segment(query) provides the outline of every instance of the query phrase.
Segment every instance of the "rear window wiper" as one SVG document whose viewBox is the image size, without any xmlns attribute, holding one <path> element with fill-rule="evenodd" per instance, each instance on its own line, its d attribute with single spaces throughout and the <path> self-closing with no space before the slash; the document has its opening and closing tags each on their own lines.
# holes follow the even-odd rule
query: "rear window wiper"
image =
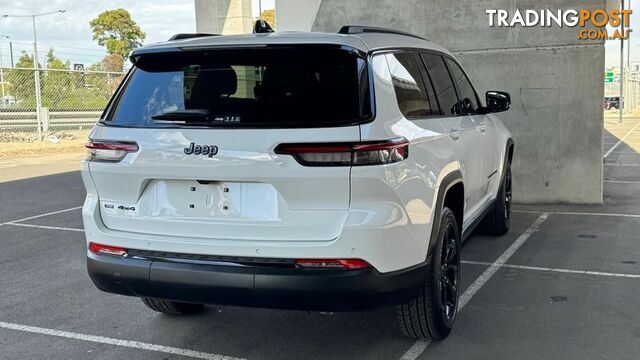
<svg viewBox="0 0 640 360">
<path fill-rule="evenodd" d="M 205 109 L 191 109 L 187 110 L 170 111 L 165 113 L 150 116 L 154 120 L 170 121 L 191 122 L 205 122 L 209 119 L 210 111 Z"/>
</svg>

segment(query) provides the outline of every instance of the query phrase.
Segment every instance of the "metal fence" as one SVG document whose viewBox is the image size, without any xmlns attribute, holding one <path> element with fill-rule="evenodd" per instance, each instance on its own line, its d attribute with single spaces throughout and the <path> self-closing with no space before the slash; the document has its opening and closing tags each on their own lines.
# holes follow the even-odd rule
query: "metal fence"
<svg viewBox="0 0 640 360">
<path fill-rule="evenodd" d="M 0 68 L 0 84 L 2 95 L 0 99 L 0 132 L 37 132 L 40 138 L 51 132 L 82 130 L 90 128 L 96 122 L 111 96 L 123 78 L 124 73 L 91 71 L 80 71 L 52 69 Z"/>
<path fill-rule="evenodd" d="M 624 75 L 623 94 L 624 114 L 629 114 L 634 113 L 640 110 L 640 74 L 626 70 Z M 614 97 L 620 97 L 620 83 L 618 78 L 616 81 L 605 84 L 605 98 Z"/>
</svg>

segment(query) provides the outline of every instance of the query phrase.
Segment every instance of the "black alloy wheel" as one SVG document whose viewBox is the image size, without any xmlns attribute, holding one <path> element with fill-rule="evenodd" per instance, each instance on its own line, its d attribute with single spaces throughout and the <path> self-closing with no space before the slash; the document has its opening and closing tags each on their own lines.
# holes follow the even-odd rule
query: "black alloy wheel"
<svg viewBox="0 0 640 360">
<path fill-rule="evenodd" d="M 444 242 L 441 253 L 441 268 L 440 291 L 441 298 L 440 305 L 445 321 L 450 322 L 454 319 L 457 310 L 459 281 L 460 275 L 459 267 L 460 261 L 456 232 L 452 224 L 449 224 L 445 234 Z"/>
<path fill-rule="evenodd" d="M 510 165 L 506 170 L 504 186 L 504 215 L 508 224 L 510 221 L 511 210 L 512 200 L 512 183 L 511 170 Z"/>
</svg>

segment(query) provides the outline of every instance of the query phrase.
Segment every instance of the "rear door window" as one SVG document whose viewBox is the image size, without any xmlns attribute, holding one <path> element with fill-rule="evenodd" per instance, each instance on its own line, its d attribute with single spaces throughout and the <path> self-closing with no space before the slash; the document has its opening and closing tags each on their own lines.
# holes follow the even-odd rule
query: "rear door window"
<svg viewBox="0 0 640 360">
<path fill-rule="evenodd" d="M 300 46 L 296 47 L 270 47 L 250 49 L 184 51 L 173 53 L 143 55 L 138 61 L 123 91 L 105 122 L 112 125 L 142 127 L 209 126 L 244 127 L 297 127 L 336 126 L 360 123 L 372 118 L 372 109 L 366 60 L 354 52 L 335 47 L 323 46 Z"/>
<path fill-rule="evenodd" d="M 460 111 L 464 114 L 473 114 L 479 111 L 478 100 L 476 93 L 467 77 L 459 65 L 448 57 L 446 60 L 452 75 L 457 87 L 460 104 Z"/>
<path fill-rule="evenodd" d="M 402 53 L 391 53 L 386 55 L 399 108 L 403 115 L 408 118 L 422 118 L 427 116 L 439 114 L 437 102 L 433 101 L 433 96 L 429 96 L 429 92 L 433 93 L 430 83 L 424 83 L 418 56 L 413 53 L 404 52 Z"/>
<path fill-rule="evenodd" d="M 433 84 L 434 88 L 443 115 L 455 115 L 459 113 L 458 106 L 458 100 L 454 85 L 446 65 L 442 56 L 430 54 L 421 54 L 427 68 L 428 73 Z"/>
</svg>

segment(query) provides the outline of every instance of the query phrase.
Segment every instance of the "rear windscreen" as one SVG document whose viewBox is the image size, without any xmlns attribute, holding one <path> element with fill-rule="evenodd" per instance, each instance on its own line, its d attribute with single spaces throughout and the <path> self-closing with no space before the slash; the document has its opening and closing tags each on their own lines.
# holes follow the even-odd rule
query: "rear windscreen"
<svg viewBox="0 0 640 360">
<path fill-rule="evenodd" d="M 104 122 L 113 125 L 143 127 L 208 126 L 223 127 L 296 127 L 335 126 L 359 123 L 372 117 L 371 100 L 366 60 L 355 53 L 337 47 L 317 46 L 298 46 L 294 47 L 269 47 L 249 49 L 206 50 L 144 55 L 137 62 L 125 85 Z"/>
</svg>

